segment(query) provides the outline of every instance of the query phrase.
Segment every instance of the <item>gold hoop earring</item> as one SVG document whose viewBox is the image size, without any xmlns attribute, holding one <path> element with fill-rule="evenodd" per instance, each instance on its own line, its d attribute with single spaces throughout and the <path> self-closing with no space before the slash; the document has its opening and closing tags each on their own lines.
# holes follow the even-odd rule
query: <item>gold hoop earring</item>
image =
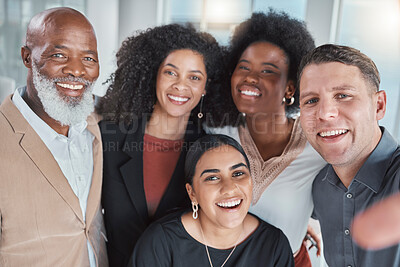
<svg viewBox="0 0 400 267">
<path fill-rule="evenodd" d="M 294 101 L 295 103 L 295 100 L 293 96 L 290 98 L 290 102 L 288 104 L 288 98 L 283 97 L 283 98 L 282 102 L 286 104 L 286 106 L 290 106 L 293 105 Z"/>
<path fill-rule="evenodd" d="M 198 217 L 198 204 L 194 202 L 191 202 L 192 206 L 193 213 L 192 214 L 193 219 L 196 220 Z"/>
</svg>

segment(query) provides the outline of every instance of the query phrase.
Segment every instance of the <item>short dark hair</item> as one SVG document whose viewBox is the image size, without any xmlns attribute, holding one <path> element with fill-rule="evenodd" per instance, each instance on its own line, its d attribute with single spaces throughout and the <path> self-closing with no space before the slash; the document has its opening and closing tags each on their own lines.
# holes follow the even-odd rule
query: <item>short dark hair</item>
<svg viewBox="0 0 400 267">
<path fill-rule="evenodd" d="M 288 80 L 292 80 L 297 85 L 297 71 L 302 58 L 304 56 L 315 47 L 314 39 L 307 29 L 305 23 L 289 16 L 286 12 L 278 12 L 272 9 L 265 13 L 263 12 L 257 12 L 252 14 L 251 18 L 241 23 L 236 27 L 230 42 L 226 57 L 226 77 L 222 94 L 225 100 L 218 104 L 220 111 L 216 114 L 212 114 L 213 122 L 207 122 L 208 125 L 212 127 L 228 125 L 234 125 L 237 120 L 239 113 L 232 99 L 231 92 L 231 84 L 230 86 L 231 77 L 242 54 L 252 44 L 258 42 L 268 42 L 275 45 L 284 51 L 288 61 Z M 299 112 L 299 93 L 296 89 L 294 96 L 295 101 L 293 105 L 286 106 L 286 113 L 289 117 Z M 220 118 L 222 113 L 225 117 Z M 229 116 L 228 120 L 225 115 Z"/>
<path fill-rule="evenodd" d="M 370 58 L 356 49 L 351 47 L 332 44 L 326 44 L 318 47 L 313 50 L 305 56 L 301 62 L 299 69 L 298 77 L 298 81 L 300 81 L 301 76 L 305 67 L 311 64 L 317 64 L 333 62 L 337 62 L 357 67 L 360 71 L 364 79 L 377 91 L 379 91 L 380 79 L 380 75 L 376 65 Z"/>
<path fill-rule="evenodd" d="M 160 65 L 163 61 L 171 52 L 182 49 L 189 49 L 202 55 L 206 69 L 207 75 L 206 91 L 213 91 L 215 86 L 218 86 L 220 73 L 222 70 L 222 52 L 220 47 L 214 37 L 209 34 L 196 31 L 192 25 L 186 25 L 170 24 L 147 29 L 144 31 L 140 31 L 125 40 L 117 53 L 117 70 L 113 73 L 108 81 L 110 84 L 107 93 L 99 102 L 96 108 L 97 113 L 102 114 L 106 119 L 118 122 L 123 121 L 129 124 L 135 116 L 140 117 L 151 114 L 156 100 L 156 82 L 158 70 Z M 205 96 L 203 109 L 207 111 L 208 99 Z M 192 114 L 197 114 L 199 109 L 199 104 L 192 112 Z"/>
<path fill-rule="evenodd" d="M 206 135 L 200 138 L 193 143 L 190 147 L 187 153 L 185 163 L 185 175 L 187 183 L 192 185 L 193 179 L 197 164 L 202 155 L 209 150 L 225 145 L 228 145 L 234 148 L 242 154 L 245 159 L 247 166 L 250 171 L 250 164 L 248 159 L 241 145 L 233 138 L 226 135 L 218 134 L 213 135 Z"/>
</svg>

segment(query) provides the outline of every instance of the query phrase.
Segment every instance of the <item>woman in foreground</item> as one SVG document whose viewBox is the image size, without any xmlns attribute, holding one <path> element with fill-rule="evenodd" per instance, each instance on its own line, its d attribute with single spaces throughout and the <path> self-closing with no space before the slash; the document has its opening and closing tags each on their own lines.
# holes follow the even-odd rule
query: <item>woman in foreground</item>
<svg viewBox="0 0 400 267">
<path fill-rule="evenodd" d="M 249 162 L 241 146 L 232 138 L 222 135 L 209 135 L 199 139 L 191 146 L 186 157 L 185 174 L 187 181 L 186 188 L 192 204 L 192 212 L 179 212 L 166 217 L 150 226 L 142 236 L 135 249 L 129 266 L 272 266 L 294 266 L 293 258 L 289 243 L 282 231 L 248 213 L 252 197 L 252 183 Z"/>
</svg>

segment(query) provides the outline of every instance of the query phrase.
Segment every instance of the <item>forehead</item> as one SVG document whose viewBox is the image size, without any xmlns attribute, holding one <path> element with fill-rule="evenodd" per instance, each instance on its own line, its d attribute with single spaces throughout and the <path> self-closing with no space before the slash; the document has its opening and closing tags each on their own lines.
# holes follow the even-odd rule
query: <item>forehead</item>
<svg viewBox="0 0 400 267">
<path fill-rule="evenodd" d="M 200 67 L 205 68 L 204 62 L 203 55 L 195 51 L 188 49 L 178 49 L 180 50 L 175 50 L 169 53 L 165 59 L 164 59 L 163 63 L 167 64 L 170 63 L 174 63 L 172 62 L 183 64 L 188 66 L 193 65 Z"/>
<path fill-rule="evenodd" d="M 240 58 L 241 59 L 247 59 L 263 61 L 272 61 L 276 62 L 281 61 L 282 63 L 286 63 L 287 61 L 287 57 L 285 52 L 279 47 L 278 46 L 268 42 L 262 41 L 260 42 L 256 42 L 249 45 L 243 52 Z"/>
<path fill-rule="evenodd" d="M 230 145 L 223 145 L 216 148 L 211 149 L 205 152 L 200 158 L 196 166 L 196 172 L 201 171 L 205 169 L 225 169 L 239 163 L 246 163 L 245 159 L 241 153 Z"/>
<path fill-rule="evenodd" d="M 367 90 L 367 84 L 362 75 L 360 70 L 356 66 L 348 65 L 342 63 L 336 62 L 329 62 L 327 63 L 315 64 L 311 64 L 305 67 L 300 78 L 300 97 L 307 93 L 311 91 L 316 91 L 321 92 L 322 90 L 327 91 L 331 91 L 336 88 L 347 87 L 352 88 L 356 90 Z"/>
<path fill-rule="evenodd" d="M 61 15 L 51 14 L 43 20 L 42 32 L 34 31 L 33 41 L 35 46 L 53 46 L 71 48 L 76 48 L 82 50 L 86 50 L 97 51 L 97 41 L 92 26 L 82 17 L 72 15 L 68 16 L 65 14 Z"/>
</svg>

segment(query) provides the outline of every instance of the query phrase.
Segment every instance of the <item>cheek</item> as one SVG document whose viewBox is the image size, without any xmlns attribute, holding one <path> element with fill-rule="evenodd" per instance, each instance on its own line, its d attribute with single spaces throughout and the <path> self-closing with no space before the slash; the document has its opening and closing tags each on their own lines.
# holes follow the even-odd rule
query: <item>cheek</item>
<svg viewBox="0 0 400 267">
<path fill-rule="evenodd" d="M 310 114 L 305 114 L 303 113 L 300 117 L 300 122 L 304 132 L 307 135 L 313 134 L 316 130 L 316 121 L 312 115 Z"/>
<path fill-rule="evenodd" d="M 96 80 L 98 78 L 99 74 L 99 66 L 97 63 L 96 66 L 95 66 L 88 68 L 87 72 L 88 74 L 92 79 L 92 80 Z"/>
<path fill-rule="evenodd" d="M 168 87 L 168 80 L 162 77 L 158 77 L 160 78 L 157 78 L 156 85 L 156 94 L 159 95 Z"/>
<path fill-rule="evenodd" d="M 241 190 L 247 197 L 251 199 L 252 195 L 252 189 L 253 189 L 252 185 L 252 181 L 250 177 L 249 178 L 244 180 L 240 182 L 239 186 Z"/>
<path fill-rule="evenodd" d="M 201 82 L 195 86 L 194 85 L 194 89 L 196 92 L 197 93 L 201 96 L 204 92 L 205 94 L 206 81 L 203 81 Z"/>
<path fill-rule="evenodd" d="M 47 62 L 38 62 L 37 65 L 38 70 L 40 74 L 47 76 L 49 77 L 47 78 L 55 78 L 50 76 L 57 74 L 62 74 L 62 72 L 64 65 L 62 64 L 57 64 L 53 62 L 49 61 L 45 61 Z"/>
</svg>

